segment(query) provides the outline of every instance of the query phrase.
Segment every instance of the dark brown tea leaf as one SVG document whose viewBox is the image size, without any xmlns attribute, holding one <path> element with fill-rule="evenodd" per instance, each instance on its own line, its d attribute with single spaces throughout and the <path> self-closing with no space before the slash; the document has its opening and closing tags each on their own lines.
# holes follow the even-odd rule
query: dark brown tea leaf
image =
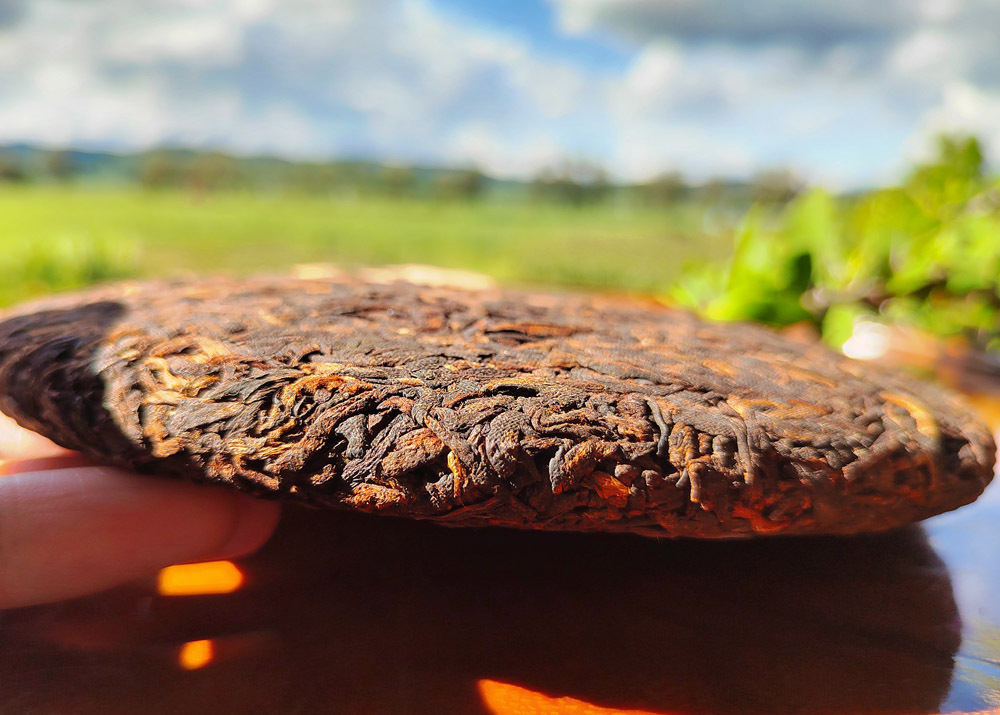
<svg viewBox="0 0 1000 715">
<path fill-rule="evenodd" d="M 109 287 L 24 307 L 0 321 L 0 409 L 27 426 L 98 461 L 336 507 L 435 520 L 445 524 L 636 532 L 657 536 L 740 537 L 762 534 L 845 533 L 885 530 L 974 501 L 991 479 L 995 447 L 990 433 L 966 406 L 942 389 L 753 326 L 709 324 L 659 305 L 593 297 L 466 291 L 404 284 L 263 279 Z"/>
</svg>

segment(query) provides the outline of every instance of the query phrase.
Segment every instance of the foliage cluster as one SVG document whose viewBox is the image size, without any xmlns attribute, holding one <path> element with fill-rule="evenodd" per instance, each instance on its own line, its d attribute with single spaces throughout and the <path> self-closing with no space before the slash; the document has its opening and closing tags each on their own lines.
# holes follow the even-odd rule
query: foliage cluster
<svg viewBox="0 0 1000 715">
<path fill-rule="evenodd" d="M 704 259 L 688 265 L 670 296 L 717 319 L 761 321 L 782 326 L 806 320 L 821 329 L 826 340 L 839 347 L 850 335 L 858 319 L 910 324 L 941 336 L 963 335 L 977 348 L 1000 350 L 1000 183 L 986 176 L 982 149 L 976 139 L 942 137 L 936 159 L 916 167 L 900 186 L 839 199 L 818 188 L 804 193 L 776 212 L 760 205 L 751 210 L 736 233 L 734 251 L 723 261 Z"/>
</svg>

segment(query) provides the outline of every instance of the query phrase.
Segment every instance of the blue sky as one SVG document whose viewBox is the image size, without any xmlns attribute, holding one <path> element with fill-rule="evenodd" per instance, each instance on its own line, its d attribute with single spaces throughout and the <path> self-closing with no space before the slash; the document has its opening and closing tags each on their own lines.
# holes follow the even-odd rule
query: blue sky
<svg viewBox="0 0 1000 715">
<path fill-rule="evenodd" d="M 530 44 L 532 50 L 540 55 L 570 61 L 588 71 L 607 74 L 624 72 L 632 55 L 628 43 L 595 33 L 582 37 L 567 33 L 559 27 L 558 16 L 553 5 L 543 0 L 506 0 L 502 2 L 477 2 L 473 0 L 439 0 L 436 4 L 442 11 L 452 14 L 457 21 L 492 29 L 518 38 Z"/>
<path fill-rule="evenodd" d="M 840 188 L 891 181 L 943 131 L 976 132 L 997 159 L 1000 141 L 1000 4 L 992 0 L 757 0 L 503 0 L 144 0 L 0 0 L 0 140 L 120 150 L 177 144 L 309 158 L 359 156 L 397 162 L 475 165 L 500 176 L 529 176 L 564 158 L 596 160 L 621 179 L 639 180 L 677 169 L 697 180 L 717 176 L 745 176 L 779 165 Z"/>
</svg>

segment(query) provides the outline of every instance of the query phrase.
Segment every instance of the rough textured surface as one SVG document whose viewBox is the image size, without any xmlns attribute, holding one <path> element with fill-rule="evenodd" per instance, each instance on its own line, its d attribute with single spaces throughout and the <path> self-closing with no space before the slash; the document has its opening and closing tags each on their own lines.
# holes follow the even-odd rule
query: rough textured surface
<svg viewBox="0 0 1000 715">
<path fill-rule="evenodd" d="M 750 325 L 711 325 L 660 306 L 584 297 L 468 292 L 440 288 L 276 279 L 237 283 L 135 284 L 102 289 L 22 308 L 0 323 L 0 410 L 56 441 L 106 463 L 232 485 L 255 493 L 288 496 L 319 504 L 463 525 L 498 524 L 531 528 L 629 531 L 662 536 L 736 537 L 760 534 L 879 531 L 972 502 L 991 479 L 995 447 L 988 431 L 953 395 Z"/>
</svg>

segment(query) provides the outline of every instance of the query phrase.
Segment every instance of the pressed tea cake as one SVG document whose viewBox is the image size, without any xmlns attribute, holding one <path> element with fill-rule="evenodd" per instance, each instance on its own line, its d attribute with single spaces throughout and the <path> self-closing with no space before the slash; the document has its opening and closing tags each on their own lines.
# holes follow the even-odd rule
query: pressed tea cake
<svg viewBox="0 0 1000 715">
<path fill-rule="evenodd" d="M 50 300 L 17 309 L 0 322 L 0 410 L 57 442 L 101 462 L 233 486 L 250 492 L 369 512 L 433 519 L 445 524 L 636 532 L 656 536 L 739 537 L 761 534 L 848 533 L 889 529 L 973 501 L 991 479 L 995 447 L 989 431 L 958 399 L 940 388 L 748 325 L 704 323 L 686 313 L 651 304 L 592 297 L 468 291 L 393 283 L 277 279 L 130 284 Z"/>
</svg>

